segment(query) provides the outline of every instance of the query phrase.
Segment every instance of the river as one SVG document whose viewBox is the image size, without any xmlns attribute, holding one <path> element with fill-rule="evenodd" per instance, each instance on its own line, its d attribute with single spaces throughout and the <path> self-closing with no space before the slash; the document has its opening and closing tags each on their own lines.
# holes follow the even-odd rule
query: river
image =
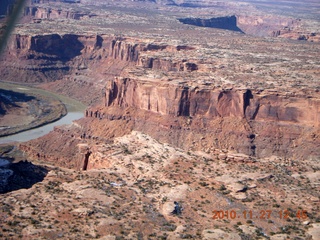
<svg viewBox="0 0 320 240">
<path fill-rule="evenodd" d="M 27 141 L 41 137 L 53 130 L 55 126 L 58 126 L 66 124 L 71 124 L 75 120 L 79 119 L 83 117 L 86 106 L 79 102 L 73 99 L 40 89 L 17 85 L 18 84 L 12 84 L 13 88 L 24 89 L 27 91 L 34 91 L 41 92 L 41 94 L 48 94 L 53 95 L 57 98 L 64 103 L 68 111 L 66 115 L 60 119 L 54 122 L 32 129 L 24 131 L 19 133 L 4 137 L 0 137 L 0 144 L 15 142 L 22 142 Z"/>
</svg>

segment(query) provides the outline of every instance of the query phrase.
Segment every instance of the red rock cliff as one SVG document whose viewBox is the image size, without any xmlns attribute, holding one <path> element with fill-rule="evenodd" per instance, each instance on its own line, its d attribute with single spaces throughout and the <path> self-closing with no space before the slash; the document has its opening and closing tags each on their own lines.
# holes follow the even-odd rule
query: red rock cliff
<svg viewBox="0 0 320 240">
<path fill-rule="evenodd" d="M 117 78 L 107 84 L 104 107 L 88 109 L 87 116 L 102 120 L 103 124 L 117 124 L 109 122 L 127 121 L 131 122 L 130 128 L 145 132 L 158 139 L 186 149 L 194 149 L 209 151 L 216 148 L 226 148 L 254 156 L 263 157 L 274 155 L 286 157 L 302 158 L 315 156 L 319 156 L 320 141 L 319 137 L 320 99 L 298 95 L 294 96 L 280 95 L 275 93 L 235 89 L 224 90 L 218 89 L 203 89 L 185 86 L 181 86 L 164 83 L 160 84 L 149 81 L 142 81 L 126 78 Z M 93 134 L 97 134 L 92 128 L 87 130 Z M 99 123 L 92 119 L 94 125 Z M 110 129 L 105 131 L 110 133 Z"/>
<path fill-rule="evenodd" d="M 66 34 L 62 35 L 56 34 L 32 36 L 31 35 L 12 35 L 4 55 L 0 60 L 1 79 L 22 82 L 48 82 L 58 80 L 67 74 L 76 73 L 83 69 L 99 69 L 98 71 L 92 72 L 90 77 L 95 78 L 95 73 L 102 73 L 103 67 L 109 69 L 108 74 L 113 72 L 118 75 L 120 70 L 129 65 L 138 65 L 147 68 L 172 71 L 192 71 L 197 70 L 197 65 L 184 60 L 173 61 L 150 56 L 140 56 L 142 52 L 152 52 L 155 47 L 159 48 L 159 46 L 145 43 L 135 39 L 120 38 L 100 35 L 84 35 Z M 188 48 L 185 46 L 162 46 L 162 51 L 181 51 Z"/>
<path fill-rule="evenodd" d="M 274 93 L 254 92 L 250 90 L 221 90 L 201 89 L 197 87 L 179 86 L 173 87 L 169 84 L 156 84 L 147 81 L 143 82 L 127 78 L 117 78 L 107 83 L 107 87 L 105 101 L 105 107 L 116 105 L 123 108 L 130 107 L 150 111 L 164 115 L 180 116 L 213 118 L 218 117 L 229 117 L 246 118 L 248 121 L 253 120 L 285 122 L 313 126 L 319 126 L 320 112 L 320 100 L 313 98 L 305 98 L 302 96 L 283 96 Z"/>
</svg>

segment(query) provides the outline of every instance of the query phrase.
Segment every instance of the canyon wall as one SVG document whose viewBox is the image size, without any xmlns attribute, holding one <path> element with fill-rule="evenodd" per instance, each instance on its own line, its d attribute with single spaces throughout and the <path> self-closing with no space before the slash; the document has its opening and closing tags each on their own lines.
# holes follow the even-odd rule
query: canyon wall
<svg viewBox="0 0 320 240">
<path fill-rule="evenodd" d="M 107 58 L 121 58 L 119 59 L 130 58 L 124 44 L 123 46 L 116 44 L 117 40 L 105 40 L 100 36 L 85 36 L 69 34 L 61 35 L 55 33 L 50 35 L 38 35 L 34 36 L 26 35 L 14 35 L 9 42 L 5 53 L 1 60 L 1 78 L 7 80 L 25 82 L 47 82 L 59 80 L 67 74 L 77 71 L 82 68 L 86 68 L 88 64 L 94 64 L 98 61 L 102 62 Z"/>
<path fill-rule="evenodd" d="M 277 93 L 271 93 L 247 90 L 219 90 L 201 89 L 198 87 L 181 86 L 173 87 L 168 84 L 156 84 L 146 81 L 139 81 L 132 79 L 118 77 L 107 83 L 105 102 L 106 107 L 113 105 L 118 106 L 122 108 L 131 107 L 165 115 L 192 117 L 198 116 L 207 118 L 228 117 L 244 118 L 248 120 L 258 120 L 284 122 L 313 126 L 319 126 L 320 114 L 320 103 L 319 99 L 309 98 L 302 96 L 282 96 Z"/>
<path fill-rule="evenodd" d="M 269 36 L 276 37 L 282 34 L 295 30 L 299 25 L 300 20 L 296 19 L 284 18 L 279 17 L 275 18 L 274 16 L 246 16 L 238 15 L 237 18 L 237 26 L 243 30 L 247 34 L 258 36 Z"/>
<path fill-rule="evenodd" d="M 293 158 L 297 159 L 310 158 L 319 156 L 320 138 L 319 124 L 320 116 L 320 98 L 307 98 L 301 95 L 291 96 L 268 92 L 254 91 L 246 89 L 234 89 L 230 90 L 214 89 L 202 89 L 183 86 L 169 86 L 165 84 L 154 84 L 150 82 L 124 78 L 118 78 L 109 82 L 106 89 L 105 104 L 99 108 L 89 108 L 86 113 L 87 118 L 91 125 L 99 129 L 99 133 L 91 127 L 86 128 L 88 136 L 117 136 L 117 124 L 128 131 L 135 130 L 144 132 L 161 141 L 169 143 L 187 150 L 199 150 L 212 152 L 216 149 L 226 149 L 247 154 L 254 157 L 268 157 L 275 155 L 287 158 Z"/>
<path fill-rule="evenodd" d="M 288 96 L 265 92 L 259 92 L 247 90 L 195 89 L 178 86 L 168 86 L 143 82 L 126 78 L 122 79 L 118 78 L 109 83 L 106 89 L 105 101 L 103 105 L 87 108 L 86 117 L 67 127 L 56 127 L 53 132 L 39 139 L 20 144 L 20 148 L 32 158 L 45 160 L 61 166 L 79 169 L 83 168 L 84 159 L 89 150 L 93 154 L 88 158 L 94 158 L 99 162 L 108 163 L 107 158 L 101 158 L 100 148 L 106 143 L 111 142 L 114 138 L 128 134 L 133 130 L 140 131 L 147 134 L 161 142 L 170 144 L 188 151 L 204 151 L 215 156 L 217 150 L 238 152 L 249 155 L 251 159 L 276 156 L 288 159 L 300 160 L 307 159 L 317 159 L 320 155 L 320 130 L 319 126 L 320 108 L 320 99 L 310 99 L 299 96 L 288 98 Z"/>
<path fill-rule="evenodd" d="M 114 71 L 115 75 L 119 74 L 119 69 L 131 64 L 158 70 L 190 71 L 197 70 L 197 65 L 186 60 L 173 61 L 150 56 L 139 56 L 143 52 L 150 52 L 159 50 L 172 52 L 192 49 L 185 46 L 157 46 L 153 44 L 147 44 L 134 39 L 130 39 L 98 35 L 55 34 L 30 36 L 17 34 L 12 36 L 8 44 L 6 51 L 0 59 L 0 63 L 1 77 L 3 80 L 24 82 L 49 82 L 62 79 L 64 76 L 79 72 L 79 70 L 88 69 L 106 68 L 110 70 L 109 75 Z M 96 77 L 93 72 L 92 78 Z"/>
<path fill-rule="evenodd" d="M 112 138 L 137 130 L 148 134 L 160 141 L 169 143 L 187 150 L 202 150 L 210 153 L 218 149 L 225 149 L 247 154 L 253 157 L 267 157 L 275 155 L 300 159 L 319 156 L 320 143 L 319 136 L 319 100 L 316 94 L 309 96 L 301 94 L 288 94 L 241 88 L 226 89 L 198 84 L 190 79 L 190 85 L 183 80 L 183 76 L 195 76 L 201 79 L 201 62 L 192 60 L 192 52 L 195 48 L 183 45 L 172 46 L 167 44 L 157 44 L 137 39 L 100 35 L 54 34 L 33 36 L 18 34 L 12 37 L 0 66 L 1 78 L 5 80 L 29 82 L 52 82 L 63 79 L 59 92 L 64 92 L 68 88 L 73 89 L 70 95 L 82 98 L 99 98 L 102 91 L 104 97 L 102 103 L 87 110 L 85 119 L 80 121 L 81 129 L 74 132 L 58 128 L 47 137 L 22 145 L 22 149 L 36 157 L 45 150 L 44 158 L 54 161 L 63 161 L 66 166 L 71 159 L 84 157 L 75 152 L 70 158 L 59 156 L 61 152 L 56 150 L 63 148 L 66 156 L 69 150 L 78 151 L 77 145 L 87 141 Z M 149 79 L 148 72 L 156 73 L 163 72 L 167 74 L 167 80 Z M 56 138 L 63 139 L 62 144 L 72 139 L 69 147 L 54 145 L 52 141 Z M 134 76 L 142 69 L 142 79 Z M 182 71 L 182 78 L 175 74 Z M 129 75 L 130 69 L 134 74 Z"/>
<path fill-rule="evenodd" d="M 31 6 L 27 6 L 24 10 L 24 16 L 27 17 L 31 17 L 37 19 L 61 19 L 59 18 L 66 19 L 74 19 L 78 20 L 85 17 L 85 18 L 89 18 L 95 16 L 94 14 L 89 14 L 91 13 L 73 11 L 58 9 L 51 8 L 47 7 Z"/>
<path fill-rule="evenodd" d="M 105 86 L 106 81 L 120 75 L 128 67 L 133 66 L 155 70 L 172 71 L 181 71 L 186 72 L 198 70 L 198 65 L 192 61 L 186 60 L 166 58 L 161 57 L 161 53 L 170 54 L 177 52 L 193 50 L 192 47 L 182 45 L 174 46 L 163 44 L 146 43 L 138 39 L 124 38 L 107 35 L 52 34 L 42 35 L 14 34 L 11 38 L 8 43 L 6 50 L 0 58 L 0 79 L 7 81 L 33 83 L 41 83 L 44 88 L 68 95 L 86 104 L 94 104 L 102 100 L 102 90 Z"/>
</svg>

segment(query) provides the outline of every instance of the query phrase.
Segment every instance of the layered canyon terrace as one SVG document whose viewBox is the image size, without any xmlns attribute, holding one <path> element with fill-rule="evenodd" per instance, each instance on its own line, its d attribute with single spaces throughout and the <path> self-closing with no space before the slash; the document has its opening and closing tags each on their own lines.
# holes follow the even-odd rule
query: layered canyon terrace
<svg viewBox="0 0 320 240">
<path fill-rule="evenodd" d="M 141 1 L 40 1 L 29 1 L 24 10 L 22 19 L 15 29 L 0 60 L 0 79 L 7 81 L 22 82 L 67 95 L 89 105 L 83 118 L 70 125 L 57 127 L 45 137 L 19 144 L 18 148 L 31 160 L 54 165 L 48 177 L 40 184 L 49 185 L 47 190 L 32 187 L 27 194 L 37 191 L 57 197 L 55 189 L 65 197 L 69 194 L 78 199 L 77 210 L 73 215 L 62 209 L 56 209 L 55 218 L 58 222 L 76 218 L 81 204 L 90 199 L 88 209 L 83 210 L 93 230 L 83 230 L 89 237 L 124 237 L 124 231 L 133 238 L 146 239 L 168 238 L 217 239 L 225 233 L 225 238 L 241 239 L 293 237 L 316 239 L 319 228 L 320 88 L 320 4 L 316 1 L 307 1 L 302 5 L 297 1 L 226 1 L 222 2 L 185 0 Z M 278 212 L 289 208 L 291 215 L 299 210 L 308 212 L 308 222 L 304 219 L 264 219 L 242 222 L 209 219 L 213 210 L 255 211 L 264 210 Z M 175 200 L 182 202 L 186 207 L 185 216 L 176 217 L 169 214 Z M 43 236 L 51 230 L 25 232 L 17 228 L 25 236 Z M 61 231 L 61 225 L 57 223 L 51 232 L 54 239 Z M 146 224 L 142 227 L 135 221 L 139 212 Z M 80 187 L 86 180 L 92 195 Z M 108 210 L 105 217 L 101 201 L 106 201 Z M 131 207 L 116 206 L 116 199 Z M 124 215 L 130 215 L 131 223 L 125 222 Z M 70 209 L 71 204 L 59 198 Z M 90 201 L 98 201 L 96 209 Z M 104 219 L 94 227 L 96 219 Z M 67 236 L 76 237 L 77 231 Z M 71 181 L 65 183 L 68 174 Z M 80 168 L 88 172 L 79 173 Z M 131 201 L 140 197 L 139 202 Z M 190 227 L 196 221 L 196 227 Z"/>
</svg>

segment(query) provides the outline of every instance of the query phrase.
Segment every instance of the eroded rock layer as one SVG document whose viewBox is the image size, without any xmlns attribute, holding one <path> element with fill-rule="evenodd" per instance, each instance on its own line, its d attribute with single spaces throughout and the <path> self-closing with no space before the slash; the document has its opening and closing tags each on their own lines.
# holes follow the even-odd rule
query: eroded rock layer
<svg viewBox="0 0 320 240">
<path fill-rule="evenodd" d="M 9 80 L 16 80 L 24 82 L 48 82 L 58 80 L 65 75 L 73 73 L 79 70 L 83 70 L 99 64 L 112 65 L 115 69 L 117 66 L 109 61 L 118 61 L 131 63 L 139 65 L 143 67 L 157 70 L 178 71 L 197 70 L 197 65 L 186 60 L 175 61 L 150 57 L 140 57 L 140 52 L 157 51 L 166 51 L 174 53 L 183 50 L 192 50 L 192 47 L 184 46 L 175 46 L 162 45 L 162 46 L 141 42 L 137 39 L 123 38 L 99 35 L 90 36 L 86 35 L 66 34 L 62 35 L 56 34 L 49 35 L 38 35 L 34 36 L 26 35 L 17 35 L 13 36 L 7 48 L 7 54 L 2 59 L 1 65 L 2 77 L 6 77 Z M 17 74 L 19 74 L 19 79 L 17 79 Z"/>
<path fill-rule="evenodd" d="M 104 108 L 88 110 L 87 116 L 99 119 L 110 118 L 109 109 L 117 109 L 118 116 L 114 116 L 112 120 L 122 119 L 120 112 L 129 112 L 123 120 L 132 121 L 139 130 L 150 127 L 147 133 L 157 138 L 160 135 L 167 142 L 183 148 L 189 148 L 201 150 L 219 148 L 231 148 L 246 154 L 263 157 L 278 154 L 289 157 L 297 154 L 301 157 L 320 154 L 313 151 L 319 147 L 319 127 L 320 101 L 316 98 L 304 98 L 304 96 L 290 96 L 275 94 L 267 91 L 263 92 L 237 89 L 224 90 L 220 89 L 205 89 L 182 86 L 173 87 L 166 84 L 161 85 L 148 82 L 140 82 L 130 79 L 117 79 L 108 83 Z M 153 113 L 152 117 L 145 119 L 136 118 L 134 115 L 130 116 L 130 109 L 143 112 L 146 117 L 149 113 Z M 298 146 L 305 145 L 309 140 L 310 146 L 303 154 Z M 156 128 L 158 118 L 161 124 Z M 199 137 L 193 139 L 192 134 Z M 173 133 L 175 137 L 171 138 Z"/>
<path fill-rule="evenodd" d="M 165 84 L 155 84 L 151 82 L 140 82 L 134 79 L 122 78 L 117 78 L 107 84 L 104 105 L 87 109 L 86 117 L 70 128 L 56 128 L 54 132 L 43 138 L 21 145 L 21 148 L 35 158 L 43 158 L 61 165 L 78 169 L 82 168 L 83 160 L 88 148 L 93 152 L 93 158 L 99 158 L 99 150 L 94 146 L 95 142 L 107 142 L 114 138 L 127 134 L 134 130 L 142 131 L 160 141 L 191 151 L 201 150 L 211 154 L 217 149 L 227 149 L 248 155 L 255 158 L 270 157 L 274 155 L 291 159 L 313 159 L 319 156 L 320 142 L 319 133 L 320 100 L 315 98 L 305 98 L 301 96 L 289 96 L 257 91 L 234 89 L 225 90 L 217 89 L 205 89 L 176 86 Z M 62 139 L 61 144 L 55 143 L 55 147 L 51 149 L 52 139 Z M 42 156 L 39 149 L 46 149 L 46 153 Z M 56 154 L 55 149 L 59 149 L 59 158 Z"/>
<path fill-rule="evenodd" d="M 243 153 L 255 158 L 277 155 L 286 158 L 301 159 L 319 157 L 319 62 L 320 45 L 316 43 L 318 28 L 308 28 L 315 31 L 310 41 L 291 41 L 279 38 L 263 38 L 251 36 L 259 32 L 264 36 L 272 36 L 295 33 L 306 22 L 286 17 L 274 19 L 272 14 L 260 18 L 258 14 L 248 15 L 231 14 L 231 18 L 223 19 L 234 26 L 241 25 L 249 34 L 210 28 L 200 28 L 180 23 L 177 19 L 185 17 L 188 11 L 176 13 L 176 6 L 162 6 L 157 10 L 146 5 L 144 11 L 146 15 L 128 8 L 126 17 L 121 19 L 117 9 L 110 2 L 107 9 L 100 1 L 89 7 L 80 4 L 78 8 L 63 8 L 65 12 L 56 12 L 63 6 L 58 3 L 48 6 L 33 5 L 26 8 L 26 16 L 42 20 L 27 24 L 28 32 L 22 26 L 17 28 L 8 45 L 0 64 L 1 78 L 8 81 L 40 83 L 42 87 L 72 96 L 92 105 L 87 109 L 86 117 L 70 127 L 58 127 L 52 133 L 38 140 L 22 144 L 21 148 L 35 158 L 58 162 L 64 166 L 80 169 L 87 168 L 81 164 L 87 153 L 90 158 L 100 158 L 95 142 L 108 141 L 136 130 L 146 133 L 158 140 L 188 150 L 201 150 L 209 153 L 218 149 L 225 149 Z M 248 4 L 217 4 L 211 8 L 213 13 L 232 5 L 236 12 L 244 7 L 253 10 Z M 67 11 L 81 14 L 87 12 L 88 16 L 72 17 Z M 196 9 L 202 19 L 209 19 L 202 9 Z M 97 16 L 91 16 L 89 12 L 97 12 Z M 101 11 L 93 11 L 98 5 Z M 283 32 L 273 32 L 279 29 Z"/>
<path fill-rule="evenodd" d="M 52 136 L 45 140 L 41 139 L 41 145 L 33 142 L 21 148 L 36 158 L 44 156 L 47 160 L 69 162 L 69 166 L 77 166 L 82 163 L 70 163 L 70 159 L 77 161 L 82 158 L 78 151 L 78 145 L 90 139 L 109 139 L 134 130 L 142 131 L 161 141 L 186 149 L 210 152 L 217 148 L 229 149 L 255 157 L 268 157 L 274 155 L 285 157 L 308 158 L 319 156 L 319 93 L 311 89 L 288 91 L 276 91 L 270 88 L 256 88 L 252 85 L 243 86 L 217 85 L 212 79 L 220 75 L 225 70 L 216 70 L 210 79 L 207 74 L 210 59 L 197 59 L 195 46 L 152 43 L 132 38 L 120 38 L 102 35 L 91 36 L 70 34 L 54 35 L 26 36 L 17 35 L 8 47 L 8 54 L 12 59 L 1 65 L 4 73 L 16 78 L 15 73 L 25 76 L 27 81 L 53 81 L 61 79 L 62 92 L 69 86 L 72 96 L 95 98 L 98 105 L 87 109 L 86 119 L 80 121 L 81 128 L 69 134 L 65 134 L 63 128 L 55 131 L 62 131 L 58 138 L 74 139 L 68 147 L 58 146 L 50 150 Z M 15 63 L 17 58 L 31 67 L 19 67 Z M 65 149 L 65 158 L 57 155 L 56 148 Z M 237 74 L 247 74 L 247 66 Z M 35 64 L 41 68 L 37 72 L 32 66 Z M 72 157 L 67 153 L 70 149 L 74 149 Z M 41 149 L 46 149 L 46 154 L 40 155 Z M 194 54 L 192 58 L 185 58 L 190 54 Z M 97 75 L 101 80 L 99 84 L 96 79 Z M 50 75 L 48 69 L 52 69 L 53 75 Z M 85 86 L 89 87 L 83 95 Z M 275 65 L 275 70 L 280 67 Z"/>
</svg>

